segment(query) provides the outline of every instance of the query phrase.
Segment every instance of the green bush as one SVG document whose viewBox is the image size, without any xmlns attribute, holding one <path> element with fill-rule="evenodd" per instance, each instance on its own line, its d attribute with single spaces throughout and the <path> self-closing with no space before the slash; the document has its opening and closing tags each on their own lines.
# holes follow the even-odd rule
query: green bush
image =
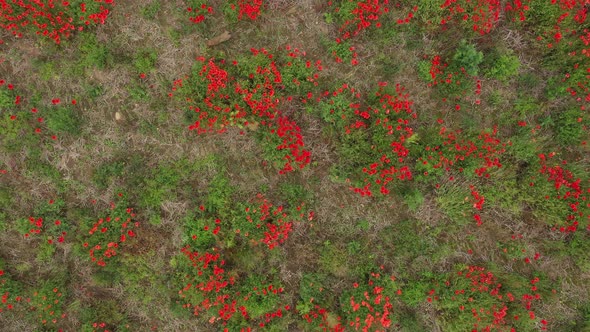
<svg viewBox="0 0 590 332">
<path fill-rule="evenodd" d="M 514 109 L 519 113 L 520 117 L 527 117 L 536 115 L 540 115 L 544 108 L 539 102 L 539 101 L 532 97 L 528 96 L 521 96 L 514 101 Z"/>
<path fill-rule="evenodd" d="M 150 3 L 141 8 L 141 15 L 145 18 L 150 20 L 154 20 L 159 12 L 161 8 L 161 2 L 157 0 L 152 0 Z"/>
<path fill-rule="evenodd" d="M 78 67 L 78 71 L 82 72 L 94 68 L 104 69 L 113 63 L 113 57 L 109 48 L 105 43 L 98 41 L 95 34 L 87 32 L 82 32 L 79 37 L 80 41 L 79 47 L 80 55 L 81 56 L 77 65 Z"/>
<path fill-rule="evenodd" d="M 268 287 L 272 284 L 272 288 L 279 288 L 280 285 L 267 282 L 269 276 L 257 275 L 249 275 L 246 279 L 241 281 L 240 293 L 246 295 L 247 299 L 242 304 L 247 308 L 249 317 L 252 319 L 256 319 L 260 318 L 265 314 L 277 309 L 280 303 L 280 294 L 272 292 Z"/>
<path fill-rule="evenodd" d="M 492 65 L 486 70 L 485 75 L 488 77 L 496 79 L 505 82 L 518 74 L 518 70 L 520 67 L 520 61 L 518 57 L 509 53 L 507 54 L 502 54 L 497 57 L 493 57 L 490 61 Z"/>
<path fill-rule="evenodd" d="M 93 326 L 95 323 L 103 327 L 103 331 L 106 330 L 125 332 L 131 331 L 128 324 L 128 319 L 124 311 L 116 300 L 110 299 L 95 299 L 90 305 L 86 304 L 80 309 L 79 316 L 83 325 L 83 331 L 93 332 L 98 330 Z"/>
<path fill-rule="evenodd" d="M 108 161 L 98 166 L 95 170 L 92 177 L 93 182 L 101 189 L 106 189 L 110 184 L 114 178 L 122 176 L 124 172 L 125 168 L 125 163 L 122 161 Z"/>
<path fill-rule="evenodd" d="M 232 203 L 231 198 L 233 191 L 232 186 L 230 185 L 229 178 L 223 172 L 219 172 L 211 181 L 208 187 L 208 192 L 205 204 L 206 211 L 220 214 L 220 216 L 225 216 L 230 205 Z"/>
<path fill-rule="evenodd" d="M 433 80 L 430 72 L 431 68 L 431 62 L 427 60 L 422 60 L 417 63 L 417 71 L 420 78 L 424 81 L 432 84 Z"/>
<path fill-rule="evenodd" d="M 437 193 L 436 201 L 441 210 L 451 219 L 454 225 L 466 225 L 473 220 L 472 216 L 473 208 L 470 200 L 471 196 L 469 190 L 461 187 L 453 183 L 448 183 L 441 186 Z"/>
<path fill-rule="evenodd" d="M 586 135 L 583 122 L 581 121 L 586 115 L 578 108 L 570 108 L 556 115 L 556 119 L 552 128 L 555 133 L 555 137 L 557 141 L 561 146 L 568 147 L 579 145 Z"/>
<path fill-rule="evenodd" d="M 82 118 L 78 112 L 71 107 L 61 106 L 54 109 L 49 109 L 45 112 L 46 116 L 46 120 L 47 126 L 50 132 L 56 134 L 60 134 L 64 133 L 77 136 L 81 133 Z"/>
<path fill-rule="evenodd" d="M 145 48 L 137 51 L 133 57 L 133 65 L 135 69 L 138 73 L 148 73 L 154 71 L 157 62 L 158 56 L 157 52 L 151 48 Z"/>
<path fill-rule="evenodd" d="M 322 305 L 326 299 L 326 294 L 324 290 L 325 284 L 327 277 L 326 275 L 319 273 L 305 273 L 300 281 L 299 288 L 299 295 L 300 299 L 295 308 L 303 315 L 308 313 L 315 308 L 315 305 Z"/>
<path fill-rule="evenodd" d="M 336 96 L 330 97 L 332 98 L 322 100 L 318 105 L 315 112 L 319 113 L 321 119 L 333 127 L 337 133 L 341 133 L 351 120 L 351 115 L 350 104 L 353 102 L 349 95 L 344 93 L 341 93 Z"/>
<path fill-rule="evenodd" d="M 279 184 L 279 195 L 285 203 L 284 205 L 289 205 L 290 208 L 295 208 L 293 207 L 298 206 L 303 202 L 309 205 L 312 201 L 313 197 L 313 193 L 308 190 L 302 185 L 294 183 L 288 182 L 283 182 Z"/>
<path fill-rule="evenodd" d="M 0 87 L 0 112 L 7 112 L 11 110 L 14 106 L 16 96 L 15 95 L 12 91 L 4 87 Z"/>
<path fill-rule="evenodd" d="M 142 85 L 137 82 L 136 83 L 128 87 L 128 91 L 129 95 L 133 101 L 146 102 L 146 103 L 150 101 L 151 95 L 149 90 L 147 89 Z"/>
<path fill-rule="evenodd" d="M 409 190 L 405 190 L 402 192 L 402 196 L 409 209 L 412 211 L 415 211 L 419 209 L 422 205 L 425 199 L 424 196 L 420 190 L 416 188 L 414 188 Z"/>
<path fill-rule="evenodd" d="M 479 66 L 483 61 L 484 57 L 482 52 L 476 49 L 475 45 L 467 43 L 467 41 L 463 39 L 460 43 L 455 52 L 453 56 L 453 60 L 451 65 L 457 70 L 464 69 L 467 75 L 472 76 L 477 76 L 479 72 Z"/>
<path fill-rule="evenodd" d="M 176 196 L 174 190 L 178 185 L 181 179 L 180 175 L 172 165 L 160 165 L 160 166 L 152 170 L 151 175 L 144 181 L 142 190 L 140 194 L 140 206 L 144 208 L 159 211 L 160 206 L 165 199 L 171 199 Z"/>
</svg>

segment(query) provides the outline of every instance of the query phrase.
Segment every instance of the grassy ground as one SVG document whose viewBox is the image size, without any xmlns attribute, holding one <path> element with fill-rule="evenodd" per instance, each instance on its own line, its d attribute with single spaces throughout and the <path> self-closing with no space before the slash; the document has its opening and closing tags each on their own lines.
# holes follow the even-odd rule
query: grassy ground
<svg viewBox="0 0 590 332">
<path fill-rule="evenodd" d="M 587 201 L 589 184 L 588 115 L 566 92 L 551 98 L 551 79 L 563 72 L 551 57 L 556 55 L 537 44 L 534 27 L 503 22 L 485 37 L 466 33 L 458 24 L 443 32 L 431 27 L 421 15 L 408 25 L 391 23 L 413 9 L 406 2 L 386 16 L 384 29 L 367 31 L 347 41 L 356 49 L 359 65 L 335 62 L 331 51 L 338 46 L 340 18 L 333 9 L 347 1 L 329 5 L 321 0 L 265 1 L 267 8 L 256 20 L 231 21 L 222 11 L 224 1 L 209 1 L 215 12 L 199 25 L 188 21 L 186 1 L 118 1 L 104 24 L 80 32 L 59 46 L 32 33 L 15 40 L 7 31 L 0 32 L 0 79 L 15 86 L 1 91 L 25 96 L 22 105 L 0 105 L 0 171 L 0 291 L 15 308 L 1 307 L 0 324 L 7 331 L 196 331 L 224 330 L 218 306 L 194 315 L 197 306 L 208 296 L 193 285 L 210 279 L 199 279 L 197 263 L 192 264 L 182 252 L 183 248 L 222 255 L 220 278 L 235 278 L 236 283 L 218 292 L 246 307 L 250 318 L 242 318 L 239 310 L 225 328 L 229 330 L 288 331 L 338 330 L 338 321 L 347 330 L 355 330 L 355 316 L 364 322 L 367 315 L 385 315 L 375 285 L 382 285 L 391 305 L 390 324 L 373 323 L 373 329 L 391 331 L 460 331 L 490 327 L 503 331 L 514 325 L 520 331 L 588 331 L 590 315 L 590 264 Z M 265 48 L 279 59 L 287 45 L 307 52 L 303 59 L 324 64 L 316 87 L 291 93 L 287 84 L 275 90 L 284 114 L 297 123 L 312 158 L 308 167 L 283 175 L 268 157 L 276 148 L 260 137 L 264 126 L 245 129 L 230 126 L 225 133 L 199 135 L 187 129 L 187 101 L 172 89 L 174 80 L 183 79 L 202 64 L 196 57 L 257 62 L 249 50 Z M 362 168 L 378 161 L 383 145 L 390 150 L 394 136 L 378 137 L 379 129 L 368 129 L 355 138 L 328 121 L 318 97 L 324 101 L 345 82 L 360 95 L 346 100 L 346 113 L 351 103 L 381 107 L 374 95 L 380 81 L 405 86 L 418 117 L 408 125 L 414 133 L 400 139 L 410 152 L 403 162 L 415 174 L 412 181 L 393 181 L 390 195 L 379 195 L 379 186 L 373 186 L 374 197 L 364 197 L 350 189 L 364 180 Z M 464 80 L 482 80 L 481 93 L 455 96 L 451 85 L 428 86 L 428 67 L 437 53 L 453 66 L 462 34 L 483 56 L 479 74 Z M 272 250 L 245 237 L 244 206 L 260 206 L 257 193 L 289 213 L 293 221 L 288 239 Z M 140 222 L 105 268 L 89 260 L 88 251 L 99 237 L 88 232 L 99 219 L 109 216 Z M 431 147 L 468 146 L 473 141 L 481 154 L 498 147 L 490 159 L 499 158 L 502 167 L 489 166 L 490 179 L 472 174 L 482 164 L 472 159 L 425 172 L 420 160 Z M 582 196 L 568 201 L 542 173 L 538 154 L 557 155 L 546 163 L 572 171 L 571 179 L 565 174 L 563 185 L 573 193 L 578 178 Z M 505 77 L 488 74 L 498 61 L 498 54 L 514 55 L 520 65 Z M 461 278 L 470 267 L 484 267 L 481 278 L 495 276 L 483 289 L 474 290 L 480 280 Z M 579 226 L 576 232 L 559 232 L 559 226 L 567 225 L 572 203 L 579 204 Z M 375 310 L 348 308 L 366 291 Z M 276 295 L 253 295 L 268 285 L 284 288 Z M 228 31 L 231 39 L 209 47 L 207 41 Z M 457 132 L 458 141 L 443 144 L 443 131 Z M 202 231 L 204 225 L 214 228 L 219 217 L 223 227 L 220 234 Z M 41 234 L 32 233 L 36 218 L 44 218 Z M 476 191 L 485 197 L 484 209 L 476 209 Z M 481 138 L 497 126 L 497 141 Z M 504 321 L 495 316 L 505 304 L 509 312 Z M 125 226 L 104 242 L 118 242 Z M 455 291 L 463 287 L 471 295 L 461 298 Z M 276 213 L 267 224 L 281 225 Z M 265 320 L 280 308 L 282 317 Z M 237 78 L 240 84 L 249 85 L 247 76 Z M 471 308 L 484 318 L 479 324 Z M 526 296 L 539 296 L 528 305 Z M 508 303 L 509 292 L 518 298 Z M 484 221 L 478 227 L 474 214 Z M 504 299 L 492 291 L 497 286 Z"/>
</svg>

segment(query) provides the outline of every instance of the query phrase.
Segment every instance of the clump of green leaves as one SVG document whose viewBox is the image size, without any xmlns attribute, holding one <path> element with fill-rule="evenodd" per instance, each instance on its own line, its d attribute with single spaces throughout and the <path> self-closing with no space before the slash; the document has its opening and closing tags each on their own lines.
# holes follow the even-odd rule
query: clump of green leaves
<svg viewBox="0 0 590 332">
<path fill-rule="evenodd" d="M 49 110 L 45 112 L 46 116 L 46 120 L 47 126 L 50 132 L 57 134 L 66 133 L 72 135 L 80 135 L 80 128 L 82 123 L 82 119 L 79 113 L 75 111 L 72 107 L 66 106 L 60 106 L 56 108 Z"/>
<path fill-rule="evenodd" d="M 457 69 L 464 69 L 467 75 L 474 76 L 478 75 L 479 71 L 479 66 L 483 61 L 484 57 L 482 52 L 476 49 L 475 45 L 469 43 L 463 39 L 460 43 L 455 52 L 453 56 L 452 66 Z"/>
<path fill-rule="evenodd" d="M 490 58 L 491 66 L 486 70 L 485 75 L 488 77 L 496 79 L 505 82 L 511 78 L 516 76 L 520 67 L 520 61 L 518 57 L 510 53 L 506 54 L 502 54 L 496 57 Z"/>
</svg>

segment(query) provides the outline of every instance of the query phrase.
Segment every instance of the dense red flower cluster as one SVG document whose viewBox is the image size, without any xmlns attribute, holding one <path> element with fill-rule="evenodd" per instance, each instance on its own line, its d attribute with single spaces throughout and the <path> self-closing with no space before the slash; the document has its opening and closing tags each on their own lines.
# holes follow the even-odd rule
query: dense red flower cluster
<svg viewBox="0 0 590 332">
<path fill-rule="evenodd" d="M 366 0 L 362 1 L 356 1 L 356 6 L 351 7 L 352 9 L 350 13 L 352 17 L 352 19 L 345 21 L 339 29 L 341 33 L 341 38 L 345 40 L 357 35 L 362 31 L 374 25 L 375 27 L 380 28 L 382 24 L 380 21 L 380 17 L 390 11 L 390 7 L 389 0 Z M 343 8 L 339 7 L 334 10 L 338 13 Z M 328 2 L 331 6 L 332 1 Z"/>
<path fill-rule="evenodd" d="M 206 314 L 211 315 L 208 323 L 212 324 L 219 321 L 224 325 L 238 313 L 246 321 L 252 320 L 248 311 L 248 300 L 252 297 L 276 296 L 285 290 L 281 287 L 276 287 L 272 284 L 255 287 L 247 293 L 242 293 L 236 289 L 237 284 L 235 276 L 228 276 L 224 268 L 225 262 L 222 255 L 213 248 L 212 252 L 206 251 L 201 252 L 195 251 L 188 245 L 180 250 L 191 264 L 194 271 L 184 277 L 189 281 L 179 292 L 179 296 L 187 302 L 183 304 L 183 308 L 190 308 L 195 316 Z M 273 319 L 282 317 L 285 310 L 289 310 L 289 305 L 266 313 L 261 317 L 256 317 L 259 321 L 258 325 L 262 327 Z"/>
<path fill-rule="evenodd" d="M 293 222 L 283 206 L 275 206 L 262 195 L 258 194 L 254 205 L 249 205 L 245 208 L 247 224 L 238 225 L 236 232 L 240 232 L 244 231 L 244 236 L 249 237 L 254 244 L 263 243 L 267 245 L 269 249 L 273 249 L 278 245 L 283 243 L 287 240 L 290 233 L 292 232 Z"/>
<path fill-rule="evenodd" d="M 373 141 L 383 141 L 388 143 L 382 146 L 373 145 L 372 148 L 380 157 L 361 171 L 366 175 L 364 179 L 365 187 L 352 187 L 351 189 L 363 196 L 372 196 L 371 186 L 375 185 L 379 186 L 381 194 L 386 195 L 391 191 L 387 187 L 396 180 L 412 180 L 413 176 L 410 167 L 404 163 L 409 151 L 405 144 L 406 140 L 414 134 L 410 123 L 418 117 L 412 108 L 413 102 L 400 84 L 395 85 L 395 92 L 386 91 L 387 82 L 380 82 L 378 91 L 374 94 L 378 99 L 377 105 L 361 108 L 360 103 L 350 103 L 350 109 L 357 118 L 344 130 L 348 134 L 355 130 L 369 130 L 374 137 Z"/>
<path fill-rule="evenodd" d="M 224 248 L 224 244 L 228 242 L 236 243 L 235 237 L 243 236 L 242 240 L 247 239 L 243 243 L 253 245 L 263 244 L 270 249 L 282 244 L 288 237 L 293 225 L 288 209 L 282 206 L 275 206 L 259 193 L 253 201 L 247 204 L 239 204 L 226 222 L 215 216 L 221 212 L 213 210 L 201 205 L 198 213 L 203 215 L 194 222 L 198 229 L 191 228 L 191 233 L 198 233 L 191 236 L 194 244 L 187 245 L 181 250 L 183 258 L 177 261 L 183 271 L 182 288 L 179 293 L 184 308 L 190 308 L 195 315 L 207 314 L 210 324 L 219 322 L 224 326 L 230 325 L 232 319 L 263 327 L 275 319 L 280 319 L 291 306 L 280 307 L 279 295 L 284 292 L 284 288 L 271 284 L 265 284 L 262 279 L 250 278 L 243 285 L 239 276 L 226 270 L 226 261 L 233 261 L 233 257 Z M 260 312 L 259 301 L 268 301 L 264 312 Z M 301 212 L 302 204 L 296 210 Z M 305 216 L 303 212 L 299 216 Z"/>
<path fill-rule="evenodd" d="M 41 139 L 50 139 L 54 141 L 58 140 L 58 135 L 54 133 L 54 134 L 46 136 L 40 134 L 47 132 L 46 120 L 45 113 L 51 109 L 43 107 L 44 108 L 31 107 L 28 104 L 28 98 L 22 95 L 19 95 L 13 84 L 7 84 L 5 80 L 0 79 L 0 90 L 5 88 L 9 95 L 14 101 L 14 107 L 9 109 L 8 116 L 10 120 L 15 122 L 15 130 L 17 127 L 20 135 L 32 134 Z M 62 105 L 62 101 L 58 98 L 52 98 L 50 102 L 53 108 L 59 105 L 62 107 L 72 107 L 78 103 L 75 99 L 70 100 L 71 105 Z M 24 131 L 23 125 L 30 131 L 26 134 Z"/>
<path fill-rule="evenodd" d="M 342 1 L 339 6 L 335 7 L 334 12 L 344 17 L 349 17 L 351 18 L 343 22 L 339 29 L 340 36 L 334 40 L 339 44 L 351 38 L 372 27 L 381 28 L 384 15 L 390 12 L 391 6 L 388 0 L 360 0 L 354 1 Z M 354 46 L 350 46 L 348 50 L 352 56 L 351 65 L 358 65 L 357 54 Z M 399 19 L 397 24 L 404 24 L 410 21 L 418 7 L 416 5 L 405 19 Z M 332 51 L 336 62 L 340 63 L 343 62 L 342 55 L 338 55 L 336 51 Z M 334 5 L 333 1 L 327 1 L 330 6 Z"/>
<path fill-rule="evenodd" d="M 243 19 L 244 15 L 248 17 L 249 19 L 254 20 L 259 16 L 262 9 L 264 5 L 264 0 L 238 0 L 238 18 L 239 20 Z M 234 11 L 237 8 L 232 3 L 231 7 Z"/>
<path fill-rule="evenodd" d="M 188 127 L 199 134 L 217 132 L 224 133 L 229 125 L 256 131 L 260 125 L 271 135 L 265 137 L 274 144 L 284 163 L 280 172 L 284 173 L 303 168 L 311 162 L 310 152 L 304 148 L 305 144 L 299 126 L 283 114 L 279 107 L 294 100 L 292 96 L 282 97 L 280 92 L 285 89 L 285 85 L 293 85 L 298 87 L 302 84 L 297 77 L 287 82 L 283 77 L 293 77 L 291 73 L 294 60 L 301 62 L 302 53 L 287 46 L 288 56 L 292 60 L 280 65 L 274 60 L 274 56 L 265 49 L 252 49 L 252 61 L 260 64 L 254 68 L 254 72 L 245 73 L 239 61 L 233 61 L 229 67 L 225 60 L 216 61 L 212 59 L 198 58 L 204 64 L 196 77 L 187 77 L 175 81 L 172 90 L 176 91 L 188 88 L 186 84 L 205 85 L 206 93 L 202 99 L 192 100 L 192 95 L 186 98 L 189 110 L 197 114 L 197 120 Z M 306 78 L 308 82 L 315 82 L 317 74 Z M 311 62 L 307 61 L 306 70 L 313 70 Z M 317 62 L 315 68 L 321 71 L 321 63 Z"/>
<path fill-rule="evenodd" d="M 87 3 L 83 2 L 76 6 L 72 6 L 69 1 L 37 0 L 15 1 L 0 0 L 0 27 L 11 32 L 15 37 L 22 37 L 23 35 L 21 31 L 30 27 L 39 35 L 47 36 L 59 44 L 63 37 L 68 38 L 74 31 L 81 31 L 87 26 L 94 24 L 104 24 L 110 12 L 110 8 L 114 5 L 114 0 L 97 0 Z"/>
<path fill-rule="evenodd" d="M 139 223 L 131 220 L 136 216 L 132 208 L 127 208 L 122 212 L 120 207 L 111 202 L 111 210 L 117 210 L 113 212 L 114 216 L 107 216 L 96 221 L 89 230 L 87 241 L 82 245 L 86 248 L 88 248 L 91 261 L 102 267 L 106 266 L 107 261 L 116 256 L 120 246 L 124 244 L 127 240 L 136 236 L 136 234 L 133 229 L 139 227 Z"/>
<path fill-rule="evenodd" d="M 546 199 L 553 199 L 563 202 L 568 206 L 569 210 L 566 220 L 563 221 L 564 225 L 557 227 L 561 232 L 575 232 L 580 225 L 580 222 L 587 224 L 587 229 L 590 230 L 590 187 L 585 188 L 580 178 L 576 178 L 572 172 L 562 166 L 568 164 L 562 161 L 562 165 L 551 165 L 551 160 L 555 154 L 539 154 L 540 167 L 539 171 L 554 187 L 556 195 L 551 195 L 547 193 Z"/>
<path fill-rule="evenodd" d="M 247 18 L 251 20 L 256 20 L 263 10 L 266 4 L 264 0 L 235 0 L 231 1 L 227 1 L 225 5 L 235 13 L 239 21 Z M 205 21 L 207 17 L 214 14 L 217 10 L 212 7 L 209 3 L 209 1 L 203 0 L 189 0 L 185 11 L 189 14 L 189 20 L 194 23 L 201 23 Z"/>
<path fill-rule="evenodd" d="M 24 310 L 29 311 L 32 316 L 45 328 L 57 331 L 64 331 L 61 329 L 57 329 L 55 324 L 61 319 L 65 318 L 66 314 L 62 312 L 62 299 L 64 295 L 58 287 L 50 288 L 45 288 L 28 294 L 19 290 L 16 284 L 4 270 L 0 262 L 0 314 L 6 311 L 19 311 Z"/>
<path fill-rule="evenodd" d="M 282 144 L 277 145 L 276 150 L 287 150 L 290 152 L 284 156 L 285 162 L 283 169 L 279 171 L 280 175 L 294 170 L 292 164 L 297 164 L 301 170 L 303 168 L 311 162 L 311 152 L 307 150 L 303 149 L 304 145 L 303 137 L 300 129 L 294 121 L 290 121 L 287 117 L 282 116 L 277 118 L 276 125 L 276 129 L 270 129 L 271 133 L 275 133 L 282 140 Z"/>
<path fill-rule="evenodd" d="M 346 316 L 340 317 L 330 312 L 326 309 L 318 305 L 313 306 L 315 308 L 301 317 L 309 323 L 314 324 L 322 331 L 342 332 L 345 331 L 385 331 L 392 326 L 392 320 L 394 295 L 401 296 L 401 291 L 396 285 L 394 276 L 385 276 L 380 273 L 372 272 L 366 282 L 360 284 L 355 282 L 352 287 L 341 300 L 346 302 L 340 304 Z"/>
<path fill-rule="evenodd" d="M 448 13 L 439 23 L 443 26 L 454 20 L 466 22 L 472 24 L 472 29 L 482 35 L 489 33 L 503 16 L 514 13 L 518 16 L 518 20 L 523 21 L 526 19 L 524 13 L 530 8 L 524 3 L 528 0 L 512 0 L 504 3 L 498 0 L 479 0 L 475 1 L 465 0 L 444 0 L 444 4 L 443 2 L 440 7 Z"/>
<path fill-rule="evenodd" d="M 443 284 L 438 284 L 427 294 L 427 301 L 448 309 L 453 303 L 457 308 L 461 317 L 456 319 L 467 322 L 471 321 L 471 327 L 476 331 L 514 330 L 518 325 L 520 319 L 525 319 L 520 314 L 527 314 L 529 320 L 535 320 L 536 316 L 532 307 L 534 302 L 541 300 L 541 296 L 537 291 L 535 284 L 539 282 L 539 278 L 534 278 L 531 282 L 532 287 L 528 290 L 523 289 L 505 290 L 505 287 L 492 272 L 483 267 L 477 266 L 469 266 L 458 272 Z M 543 331 L 547 322 L 543 320 L 541 328 Z M 517 296 L 514 292 L 518 292 Z"/>
<path fill-rule="evenodd" d="M 551 5 L 559 7 L 558 16 L 551 19 L 555 19 L 555 23 L 552 28 L 546 31 L 539 31 L 540 35 L 537 40 L 543 40 L 549 49 L 558 48 L 570 58 L 567 60 L 566 69 L 562 81 L 567 87 L 567 93 L 576 99 L 581 105 L 581 110 L 586 110 L 590 104 L 590 67 L 588 59 L 590 56 L 590 30 L 587 26 L 589 7 L 588 1 L 584 0 L 551 0 Z"/>
<path fill-rule="evenodd" d="M 235 307 L 235 301 L 230 301 L 230 295 L 224 294 L 220 294 L 226 288 L 234 284 L 235 278 L 227 276 L 223 267 L 225 262 L 219 253 L 202 252 L 194 251 L 188 245 L 180 250 L 191 262 L 196 274 L 197 278 L 194 279 L 195 283 L 189 283 L 178 293 L 182 298 L 186 297 L 184 293 L 193 289 L 202 295 L 200 296 L 205 298 L 199 303 L 185 304 L 185 307 L 192 307 L 194 315 L 198 315 L 202 312 L 215 307 L 221 307 L 219 317 L 227 321 L 236 312 Z"/>
<path fill-rule="evenodd" d="M 446 127 L 442 126 L 438 134 L 443 138 L 442 144 L 435 146 L 425 146 L 426 156 L 418 157 L 418 162 L 424 165 L 430 165 L 435 169 L 443 168 L 449 172 L 452 165 L 471 159 L 477 159 L 481 160 L 481 164 L 473 170 L 476 176 L 490 178 L 490 170 L 502 167 L 499 156 L 505 152 L 507 147 L 513 145 L 510 141 L 502 143 L 497 136 L 498 131 L 496 126 L 491 133 L 486 131 L 479 134 L 474 140 L 463 137 L 462 130 L 448 131 Z M 458 171 L 462 172 L 464 168 L 460 167 Z"/>
<path fill-rule="evenodd" d="M 186 8 L 186 10 L 190 15 L 189 20 L 194 23 L 200 23 L 204 21 L 205 19 L 205 15 L 209 15 L 214 13 L 213 8 L 205 3 L 200 4 L 200 5 L 197 3 L 193 5 L 188 4 L 190 5 Z"/>
</svg>

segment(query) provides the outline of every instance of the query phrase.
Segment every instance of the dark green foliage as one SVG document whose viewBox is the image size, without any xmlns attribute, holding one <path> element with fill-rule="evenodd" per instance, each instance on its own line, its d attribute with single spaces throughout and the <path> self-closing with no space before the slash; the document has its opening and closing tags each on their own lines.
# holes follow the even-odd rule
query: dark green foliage
<svg viewBox="0 0 590 332">
<path fill-rule="evenodd" d="M 520 66 L 520 62 L 519 58 L 510 51 L 506 51 L 502 52 L 498 50 L 496 50 L 487 56 L 486 54 L 483 64 L 486 68 L 485 71 L 485 75 L 488 77 L 500 80 L 500 81 L 505 82 L 514 77 L 517 76 Z"/>
<path fill-rule="evenodd" d="M 78 67 L 80 71 L 88 70 L 92 68 L 97 68 L 102 69 L 112 64 L 113 60 L 113 57 L 107 45 L 103 42 L 99 42 L 95 34 L 87 32 L 82 32 L 78 38 L 79 40 L 79 48 L 81 56 L 78 63 Z"/>
<path fill-rule="evenodd" d="M 585 129 L 583 120 L 585 116 L 578 108 L 570 108 L 557 114 L 553 125 L 553 129 L 556 134 L 555 136 L 558 142 L 561 146 L 568 147 L 578 145 L 583 139 L 588 137 Z"/>
<path fill-rule="evenodd" d="M 326 292 L 325 290 L 327 277 L 323 274 L 315 273 L 305 273 L 302 278 L 299 285 L 299 292 L 300 300 L 297 304 L 297 310 L 302 314 L 307 314 L 318 304 L 323 305 L 326 298 Z"/>
<path fill-rule="evenodd" d="M 135 69 L 138 73 L 147 73 L 152 72 L 155 68 L 156 63 L 158 58 L 158 56 L 155 50 L 150 48 L 146 48 L 138 51 L 133 57 L 133 65 Z"/>
<path fill-rule="evenodd" d="M 153 0 L 148 4 L 144 6 L 141 10 L 141 13 L 144 18 L 152 20 L 156 18 L 161 9 L 161 4 L 158 0 Z"/>
<path fill-rule="evenodd" d="M 482 52 L 476 49 L 475 45 L 469 43 L 465 40 L 461 40 L 453 56 L 452 60 L 452 65 L 456 70 L 460 70 L 464 69 L 467 75 L 474 76 L 478 75 L 479 70 L 479 66 L 483 61 L 484 57 Z"/>
<path fill-rule="evenodd" d="M 61 134 L 63 133 L 73 135 L 77 135 L 81 134 L 82 128 L 82 118 L 80 114 L 80 110 L 77 110 L 72 107 L 66 107 L 62 106 L 54 109 L 49 109 L 44 113 L 47 114 L 46 119 L 48 129 L 53 133 L 57 134 Z"/>
<path fill-rule="evenodd" d="M 93 175 L 93 180 L 100 189 L 105 189 L 118 177 L 122 176 L 125 168 L 125 163 L 122 161 L 108 161 L 98 166 Z"/>
</svg>

